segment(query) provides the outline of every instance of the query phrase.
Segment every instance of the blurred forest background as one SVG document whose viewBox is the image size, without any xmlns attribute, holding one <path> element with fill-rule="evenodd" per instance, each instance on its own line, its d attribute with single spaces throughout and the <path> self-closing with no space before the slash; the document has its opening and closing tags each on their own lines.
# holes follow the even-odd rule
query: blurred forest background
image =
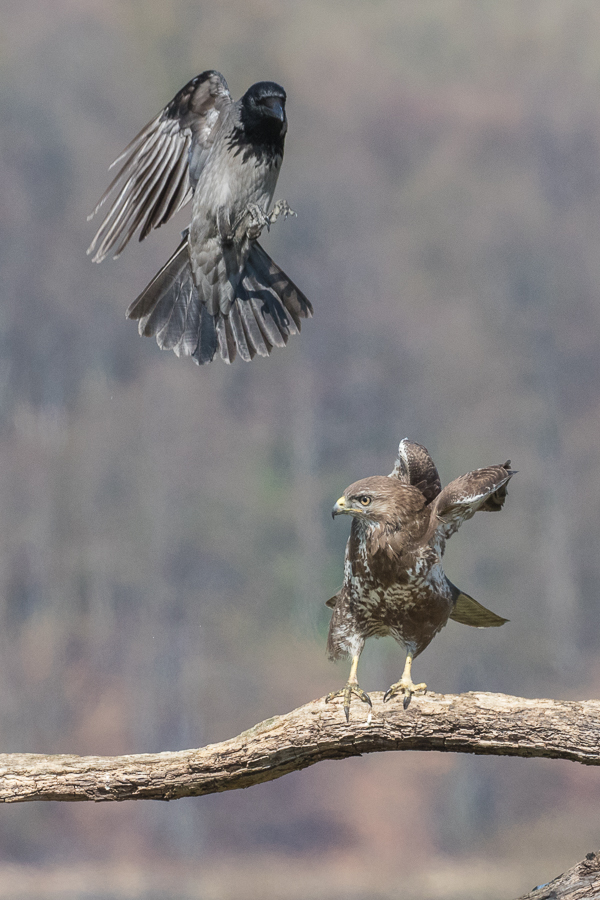
<svg viewBox="0 0 600 900">
<path fill-rule="evenodd" d="M 448 549 L 446 569 L 453 581 L 511 622 L 500 631 L 474 631 L 451 623 L 415 664 L 414 675 L 438 692 L 480 690 L 559 698 L 600 697 L 600 527 L 600 5 L 594 0 L 214 0 L 4 0 L 0 40 L 0 752 L 115 754 L 196 747 L 223 739 L 343 685 L 348 669 L 325 660 L 326 600 L 340 584 L 349 522 L 329 519 L 333 502 L 355 478 L 390 472 L 402 436 L 427 445 L 446 482 L 470 469 L 511 459 L 518 472 L 503 512 L 466 525 Z M 246 791 L 163 804 L 39 804 L 0 807 L 0 900 L 230 900 L 458 900 L 507 900 L 558 874 L 598 846 L 599 772 L 569 763 L 405 753 L 328 763 Z M 223 72 L 236 99 L 256 80 L 276 80 L 288 90 L 289 134 L 277 196 L 287 198 L 299 217 L 277 225 L 262 243 L 314 303 L 315 318 L 271 359 L 198 368 L 140 337 L 124 311 L 172 252 L 189 213 L 98 267 L 84 253 L 96 228 L 85 219 L 108 183 L 107 167 L 134 135 L 189 79 L 207 67 Z M 370 641 L 362 658 L 361 685 L 382 691 L 399 677 L 403 658 L 393 641 Z"/>
</svg>

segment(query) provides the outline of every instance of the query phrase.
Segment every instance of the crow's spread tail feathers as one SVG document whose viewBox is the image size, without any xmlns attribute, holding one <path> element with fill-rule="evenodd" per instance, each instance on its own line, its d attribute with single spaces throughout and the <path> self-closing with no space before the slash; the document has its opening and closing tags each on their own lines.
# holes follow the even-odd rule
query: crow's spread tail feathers
<svg viewBox="0 0 600 900">
<path fill-rule="evenodd" d="M 139 320 L 139 334 L 147 336 L 155 335 L 159 347 L 173 350 L 179 356 L 190 356 L 200 365 L 212 361 L 218 349 L 225 362 L 232 363 L 237 355 L 249 362 L 255 355 L 268 356 L 274 346 L 285 346 L 290 335 L 299 333 L 302 319 L 312 316 L 312 306 L 303 294 L 257 243 L 253 244 L 238 283 L 235 295 L 227 313 L 210 314 L 193 278 L 186 236 L 172 257 L 128 309 L 127 317 Z"/>
</svg>

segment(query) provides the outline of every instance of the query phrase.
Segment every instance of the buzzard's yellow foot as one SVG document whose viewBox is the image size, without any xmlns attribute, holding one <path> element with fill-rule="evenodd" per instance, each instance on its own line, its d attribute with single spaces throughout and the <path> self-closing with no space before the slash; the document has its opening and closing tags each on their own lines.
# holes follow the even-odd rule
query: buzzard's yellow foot
<svg viewBox="0 0 600 900">
<path fill-rule="evenodd" d="M 411 671 L 413 657 L 411 651 L 407 655 L 405 666 L 401 679 L 387 690 L 382 701 L 386 702 L 397 693 L 401 693 L 405 695 L 403 705 L 406 710 L 414 693 L 424 693 L 427 689 L 427 684 L 421 683 L 416 685 L 412 682 Z"/>
<path fill-rule="evenodd" d="M 414 693 L 425 693 L 427 689 L 426 683 L 414 684 L 410 678 L 406 679 L 403 677 L 401 680 L 391 686 L 384 695 L 383 701 L 386 702 L 398 693 L 404 694 L 404 699 L 403 704 L 405 710 L 407 708 Z"/>
<path fill-rule="evenodd" d="M 343 696 L 345 702 L 343 706 L 347 722 L 349 722 L 350 705 L 352 694 L 354 694 L 362 701 L 372 707 L 371 699 L 367 693 L 362 690 L 356 681 L 348 681 L 346 685 L 343 689 L 329 693 L 325 699 L 326 704 L 336 697 Z"/>
</svg>

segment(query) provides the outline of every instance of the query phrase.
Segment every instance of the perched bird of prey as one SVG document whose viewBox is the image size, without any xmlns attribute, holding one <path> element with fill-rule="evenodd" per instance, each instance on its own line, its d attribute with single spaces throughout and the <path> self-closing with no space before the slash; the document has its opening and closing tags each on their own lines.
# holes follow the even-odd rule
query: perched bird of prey
<svg viewBox="0 0 600 900">
<path fill-rule="evenodd" d="M 222 74 L 207 70 L 191 80 L 157 116 L 144 127 L 113 164 L 123 165 L 89 219 L 97 212 L 114 190 L 116 196 L 88 251 L 98 263 L 113 251 L 116 259 L 138 229 L 141 241 L 192 199 L 191 223 L 175 253 L 128 309 L 127 317 L 139 320 L 139 334 L 156 336 L 158 345 L 202 364 L 210 362 L 218 349 L 225 362 L 231 363 L 237 355 L 248 362 L 257 354 L 267 357 L 274 346 L 285 346 L 290 335 L 300 331 L 301 319 L 312 316 L 311 303 L 257 243 L 263 228 L 292 213 L 286 201 L 280 201 L 269 213 L 282 161 L 287 124 L 284 89 L 271 81 L 253 84 L 239 101 L 234 103 Z"/>
<path fill-rule="evenodd" d="M 453 481 L 442 490 L 438 472 L 427 450 L 419 444 L 404 440 L 400 443 L 396 465 L 390 475 L 365 478 L 349 486 L 333 507 L 332 516 L 349 515 L 353 517 L 350 536 L 346 548 L 343 585 L 339 593 L 326 603 L 333 608 L 327 646 L 330 659 L 351 656 L 352 664 L 348 681 L 344 689 L 329 694 L 326 701 L 342 695 L 348 721 L 352 693 L 371 706 L 370 697 L 358 686 L 357 671 L 359 659 L 367 637 L 393 636 L 406 651 L 406 663 L 401 679 L 386 691 L 384 702 L 398 694 L 404 695 L 404 707 L 408 707 L 412 694 L 426 691 L 426 684 L 413 684 L 411 674 L 412 660 L 424 650 L 449 619 L 476 627 L 497 627 L 508 621 L 488 610 L 452 584 L 443 571 L 442 560 L 446 542 L 464 522 L 478 511 L 496 511 L 502 509 L 507 493 L 507 484 L 514 473 L 510 468 L 510 462 L 473 471 Z"/>
</svg>

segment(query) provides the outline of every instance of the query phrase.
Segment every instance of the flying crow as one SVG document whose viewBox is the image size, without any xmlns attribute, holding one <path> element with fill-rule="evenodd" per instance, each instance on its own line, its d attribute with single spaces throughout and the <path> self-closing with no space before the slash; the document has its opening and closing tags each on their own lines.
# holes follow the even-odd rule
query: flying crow
<svg viewBox="0 0 600 900">
<path fill-rule="evenodd" d="M 190 81 L 158 115 L 148 123 L 114 163 L 123 165 L 93 212 L 94 216 L 114 190 L 115 198 L 88 251 L 98 263 L 112 252 L 117 258 L 137 230 L 141 241 L 192 199 L 192 221 L 175 253 L 128 309 L 127 317 L 139 320 L 139 334 L 156 336 L 158 345 L 202 364 L 210 362 L 218 349 L 225 362 L 231 363 L 237 355 L 248 362 L 257 354 L 267 357 L 274 346 L 285 346 L 290 335 L 300 331 L 301 319 L 312 316 L 312 305 L 258 243 L 261 232 L 281 216 L 286 217 L 292 212 L 285 201 L 280 201 L 269 213 L 282 160 L 287 126 L 284 89 L 273 82 L 259 82 L 250 87 L 241 99 L 234 103 L 222 74 L 207 70 Z"/>
</svg>

